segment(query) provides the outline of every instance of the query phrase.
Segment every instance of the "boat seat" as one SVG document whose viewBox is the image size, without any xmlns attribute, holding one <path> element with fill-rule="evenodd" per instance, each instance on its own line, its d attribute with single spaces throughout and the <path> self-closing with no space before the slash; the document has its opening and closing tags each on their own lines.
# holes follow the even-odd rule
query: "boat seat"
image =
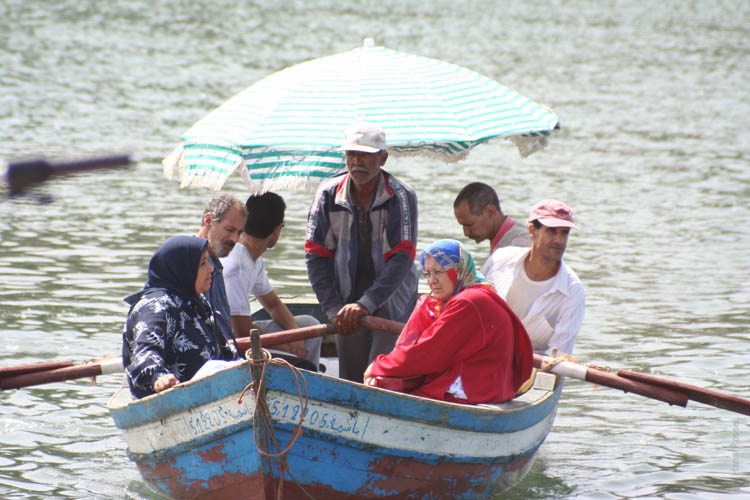
<svg viewBox="0 0 750 500">
<path fill-rule="evenodd" d="M 533 368 L 530 376 L 519 388 L 515 394 L 515 398 L 526 392 L 533 386 L 537 372 L 537 368 Z"/>
<path fill-rule="evenodd" d="M 493 404 L 481 404 L 476 406 L 489 407 L 503 409 L 513 409 L 527 406 L 536 402 L 546 397 L 555 390 L 556 377 L 554 374 L 540 371 L 536 371 L 533 376 L 533 385 L 523 393 L 511 400 L 503 403 Z"/>
</svg>

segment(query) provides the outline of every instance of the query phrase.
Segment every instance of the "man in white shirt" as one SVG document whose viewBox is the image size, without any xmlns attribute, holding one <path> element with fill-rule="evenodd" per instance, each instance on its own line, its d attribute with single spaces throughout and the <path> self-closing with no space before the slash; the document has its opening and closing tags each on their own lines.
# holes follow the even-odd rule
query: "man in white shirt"
<svg viewBox="0 0 750 500">
<path fill-rule="evenodd" d="M 499 295 L 505 299 L 522 321 L 532 341 L 535 353 L 549 354 L 552 348 L 557 348 L 558 354 L 571 354 L 585 313 L 585 297 L 583 287 L 577 275 L 562 260 L 571 227 L 579 229 L 573 222 L 573 210 L 562 202 L 555 200 L 544 200 L 533 206 L 528 222 L 528 230 L 531 240 L 531 248 L 507 247 L 496 250 L 482 269 L 485 276 L 494 283 Z"/>
<path fill-rule="evenodd" d="M 454 202 L 454 216 L 463 229 L 464 235 L 478 243 L 486 240 L 490 240 L 490 255 L 499 248 L 508 246 L 529 247 L 531 243 L 526 225 L 518 222 L 503 213 L 495 190 L 489 185 L 479 182 L 473 182 L 466 185 L 457 195 Z M 485 273 L 486 262 L 480 272 Z"/>
<path fill-rule="evenodd" d="M 271 285 L 261 256 L 268 249 L 273 247 L 279 238 L 283 223 L 286 204 L 277 193 L 267 192 L 262 195 L 254 195 L 249 197 L 245 205 L 248 213 L 239 242 L 222 262 L 224 267 L 223 273 L 230 310 L 232 328 L 236 337 L 247 337 L 252 329 L 257 328 L 261 334 L 281 331 L 320 324 L 317 319 L 308 315 L 293 316 L 288 308 L 279 298 Z M 317 368 L 319 364 L 320 351 L 322 339 L 318 337 L 274 347 L 275 349 L 287 351 L 301 358 L 305 358 Z M 254 295 L 272 319 L 253 322 L 251 318 L 251 309 L 248 299 L 250 295 Z"/>
</svg>

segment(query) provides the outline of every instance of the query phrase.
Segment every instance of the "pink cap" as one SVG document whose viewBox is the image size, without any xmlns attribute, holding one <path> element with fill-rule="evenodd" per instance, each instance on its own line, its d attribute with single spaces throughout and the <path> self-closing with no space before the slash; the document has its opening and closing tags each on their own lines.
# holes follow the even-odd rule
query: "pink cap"
<svg viewBox="0 0 750 500">
<path fill-rule="evenodd" d="M 579 229 L 577 225 L 573 223 L 573 209 L 558 200 L 548 199 L 539 202 L 532 207 L 528 221 L 530 222 L 537 220 L 542 224 L 549 227 L 569 227 Z"/>
</svg>

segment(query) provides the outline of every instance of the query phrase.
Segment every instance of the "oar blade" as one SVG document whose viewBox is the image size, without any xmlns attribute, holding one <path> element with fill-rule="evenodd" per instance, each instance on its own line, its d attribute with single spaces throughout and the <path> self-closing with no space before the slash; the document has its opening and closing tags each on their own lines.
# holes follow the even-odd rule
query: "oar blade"
<svg viewBox="0 0 750 500">
<path fill-rule="evenodd" d="M 691 400 L 719 408 L 739 413 L 746 415 L 750 415 L 750 400 L 689 384 L 671 380 L 664 378 L 632 371 L 628 370 L 619 370 L 618 375 L 628 379 L 646 383 L 656 386 L 668 388 L 683 393 Z"/>
</svg>

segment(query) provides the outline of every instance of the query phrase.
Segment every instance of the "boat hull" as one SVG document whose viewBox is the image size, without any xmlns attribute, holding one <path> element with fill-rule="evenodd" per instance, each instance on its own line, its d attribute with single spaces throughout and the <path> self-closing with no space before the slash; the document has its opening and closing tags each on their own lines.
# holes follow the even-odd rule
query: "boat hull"
<svg viewBox="0 0 750 500">
<path fill-rule="evenodd" d="M 286 447 L 307 403 L 300 434 L 285 458 L 288 468 L 280 482 L 282 466 L 279 458 L 262 460 L 255 443 L 253 423 L 255 406 L 252 390 L 238 403 L 240 393 L 251 380 L 249 364 L 244 363 L 206 378 L 180 385 L 158 395 L 131 402 L 125 388 L 107 405 L 118 427 L 123 430 L 129 454 L 147 482 L 171 498 L 273 498 L 280 486 L 285 499 L 417 498 L 451 499 L 488 498 L 503 492 L 520 481 L 552 426 L 562 383 L 552 374 L 539 374 L 534 388 L 516 400 L 502 405 L 464 405 L 435 401 L 365 386 L 302 370 L 309 392 L 307 400 L 298 396 L 292 372 L 283 367 L 269 366 L 265 377 L 268 409 L 273 423 L 272 435 L 281 448 Z"/>
</svg>

